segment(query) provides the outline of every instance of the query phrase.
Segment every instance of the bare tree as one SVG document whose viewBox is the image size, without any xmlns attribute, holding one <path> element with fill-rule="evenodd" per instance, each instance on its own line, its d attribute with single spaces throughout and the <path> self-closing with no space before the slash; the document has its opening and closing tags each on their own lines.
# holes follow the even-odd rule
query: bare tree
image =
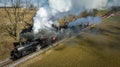
<svg viewBox="0 0 120 67">
<path fill-rule="evenodd" d="M 17 40 L 19 39 L 19 35 L 20 31 L 19 28 L 20 24 L 18 23 L 23 22 L 25 22 L 25 16 L 27 12 L 26 9 L 24 9 L 21 8 L 24 2 L 24 7 L 26 7 L 27 8 L 29 5 L 31 1 L 32 0 L 23 0 L 25 1 L 19 0 L 11 0 L 9 1 L 12 6 L 10 7 L 12 8 L 8 8 L 8 6 L 5 6 L 5 10 L 7 15 L 10 22 L 10 24 L 9 25 L 5 25 L 4 30 L 5 28 L 5 30 L 9 35 L 13 37 Z M 5 5 L 6 5 L 6 4 L 5 3 Z"/>
</svg>

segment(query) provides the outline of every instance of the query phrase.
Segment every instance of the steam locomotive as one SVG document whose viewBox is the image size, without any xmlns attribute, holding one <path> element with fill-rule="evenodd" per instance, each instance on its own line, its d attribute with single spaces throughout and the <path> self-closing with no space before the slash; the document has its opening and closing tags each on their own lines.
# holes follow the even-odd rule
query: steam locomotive
<svg viewBox="0 0 120 67">
<path fill-rule="evenodd" d="M 20 39 L 20 42 L 14 43 L 14 48 L 11 52 L 11 54 L 10 52 L 11 58 L 12 60 L 16 60 L 27 55 L 36 51 L 44 48 L 50 45 L 51 45 L 57 41 L 61 39 L 61 35 L 63 39 L 63 35 L 67 34 L 65 32 L 64 34 L 60 32 L 60 34 L 58 35 L 54 34 L 53 33 L 51 37 L 51 35 L 49 36 L 42 36 L 40 35 L 40 38 L 34 39 L 26 37 L 27 40 L 26 41 L 22 41 L 21 37 Z M 56 25 L 52 25 L 52 26 L 56 31 L 54 32 L 58 32 L 62 29 L 67 29 L 68 27 L 66 26 L 68 25 L 62 26 L 57 27 Z M 27 34 L 24 34 L 31 37 L 31 34 L 27 33 L 29 34 L 25 33 Z M 27 28 L 27 32 L 30 32 L 28 30 Z M 23 30 L 22 35 L 24 31 L 25 30 Z M 37 36 L 38 38 L 39 36 L 39 35 Z M 24 38 L 24 35 L 23 36 Z"/>
<path fill-rule="evenodd" d="M 52 44 L 56 42 L 57 41 L 57 37 L 56 36 L 52 36 L 52 37 L 47 38 L 49 37 L 42 37 L 31 41 L 29 40 L 24 42 L 14 43 L 14 48 L 11 52 L 11 58 L 13 61 L 25 56 L 36 51 L 44 48 L 47 47 L 47 46 Z"/>
<path fill-rule="evenodd" d="M 14 43 L 14 48 L 11 52 L 11 58 L 12 60 L 16 60 L 27 55 L 36 51 L 44 48 L 50 45 L 51 45 L 57 41 L 67 37 L 69 37 L 75 34 L 77 34 L 74 30 L 71 34 L 71 31 L 68 27 L 67 25 L 57 27 L 56 25 L 52 25 L 52 27 L 56 30 L 54 31 L 58 33 L 56 34 L 52 34 L 52 37 L 51 35 L 49 36 L 43 36 L 39 38 L 35 39 L 30 38 L 30 40 L 27 36 L 28 40 L 22 42 L 20 38 L 20 42 L 18 43 Z M 31 34 L 26 34 L 28 37 L 28 35 L 31 36 Z M 37 37 L 39 37 L 38 35 Z"/>
</svg>

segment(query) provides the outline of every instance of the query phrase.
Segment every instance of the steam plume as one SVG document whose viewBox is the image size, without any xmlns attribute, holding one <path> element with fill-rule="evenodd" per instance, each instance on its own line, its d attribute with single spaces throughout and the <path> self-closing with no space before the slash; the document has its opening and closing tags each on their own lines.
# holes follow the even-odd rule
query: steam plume
<svg viewBox="0 0 120 67">
<path fill-rule="evenodd" d="M 120 0 L 44 0 L 44 3 L 43 0 L 41 0 L 42 2 L 41 1 L 41 6 L 37 12 L 34 18 L 33 31 L 35 33 L 37 33 L 41 31 L 41 29 L 51 30 L 49 29 L 53 28 L 51 26 L 51 24 L 55 24 L 57 23 L 57 19 L 61 18 L 62 17 L 66 16 L 70 14 L 79 14 L 83 11 L 85 10 L 98 9 L 103 9 L 108 8 L 114 6 L 120 6 Z"/>
</svg>

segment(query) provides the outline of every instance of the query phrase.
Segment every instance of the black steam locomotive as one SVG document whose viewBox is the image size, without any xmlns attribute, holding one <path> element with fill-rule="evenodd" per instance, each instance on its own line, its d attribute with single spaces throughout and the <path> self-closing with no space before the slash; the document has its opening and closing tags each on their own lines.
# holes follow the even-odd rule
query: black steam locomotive
<svg viewBox="0 0 120 67">
<path fill-rule="evenodd" d="M 50 45 L 51 45 L 57 41 L 62 39 L 63 37 L 63 35 L 65 35 L 65 32 L 64 34 L 59 31 L 63 28 L 63 29 L 67 29 L 67 28 L 66 24 L 65 26 L 56 27 L 58 26 L 52 25 L 53 27 L 56 31 L 54 32 L 58 32 L 61 34 L 58 35 L 54 34 L 50 34 L 50 36 L 42 36 L 40 35 L 40 38 L 34 39 L 34 37 L 35 36 L 31 35 L 33 34 L 28 32 L 32 32 L 27 29 L 27 33 L 25 35 L 24 33 L 24 29 L 23 32 L 20 34 L 23 36 L 20 36 L 24 38 L 25 36 L 25 40 L 27 38 L 27 40 L 26 41 L 22 41 L 22 38 L 20 38 L 20 42 L 16 43 L 14 43 L 14 48 L 11 52 L 11 58 L 12 60 L 16 60 L 27 55 L 36 51 L 44 48 Z M 39 35 L 37 36 L 38 38 L 39 36 Z M 31 38 L 32 36 L 33 38 L 33 39 Z M 45 35 L 44 33 L 43 35 Z M 27 37 L 26 36 L 27 34 Z M 62 38 L 61 37 L 62 35 Z"/>
<path fill-rule="evenodd" d="M 57 41 L 57 37 L 55 36 L 53 36 L 49 38 L 48 37 L 44 37 L 40 38 L 30 41 L 31 40 L 28 41 L 16 43 L 14 43 L 14 48 L 11 52 L 11 58 L 12 60 L 16 60 L 29 54 L 41 49 L 47 47 L 47 46 L 52 44 L 56 42 Z"/>
</svg>

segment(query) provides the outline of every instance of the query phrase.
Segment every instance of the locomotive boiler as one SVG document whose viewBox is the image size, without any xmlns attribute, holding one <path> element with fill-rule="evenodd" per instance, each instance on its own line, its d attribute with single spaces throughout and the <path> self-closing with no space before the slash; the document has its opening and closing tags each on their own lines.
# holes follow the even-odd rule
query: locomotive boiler
<svg viewBox="0 0 120 67">
<path fill-rule="evenodd" d="M 16 43 L 14 43 L 14 48 L 11 52 L 11 58 L 12 60 L 16 60 L 29 54 L 41 49 L 46 47 L 56 42 L 57 41 L 57 37 L 55 36 L 51 36 L 53 37 L 43 37 L 30 41 L 31 40 L 28 41 Z"/>
</svg>

